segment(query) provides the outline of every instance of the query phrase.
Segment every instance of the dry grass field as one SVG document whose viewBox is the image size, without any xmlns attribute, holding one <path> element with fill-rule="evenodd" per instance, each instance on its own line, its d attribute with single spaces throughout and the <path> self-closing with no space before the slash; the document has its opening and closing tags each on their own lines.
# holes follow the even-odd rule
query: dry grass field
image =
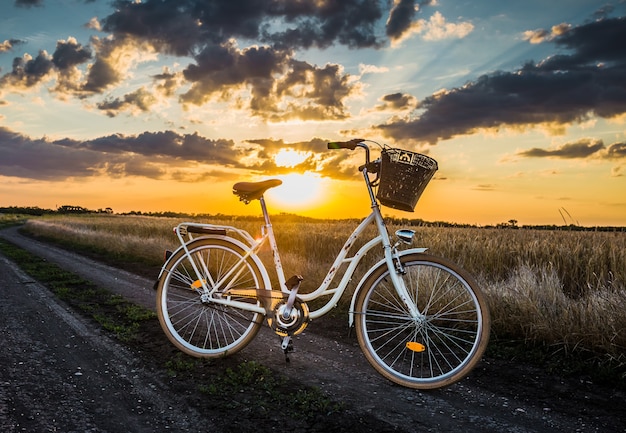
<svg viewBox="0 0 626 433">
<path fill-rule="evenodd" d="M 555 352 L 583 351 L 610 358 L 613 364 L 626 365 L 626 238 L 625 232 L 607 232 L 431 227 L 413 227 L 417 232 L 415 246 L 428 247 L 430 253 L 446 257 L 458 263 L 475 275 L 489 299 L 493 321 L 491 338 L 521 341 L 527 345 L 551 346 Z M 139 216 L 99 215 L 57 216 L 30 219 L 25 226 L 26 231 L 87 251 L 92 251 L 122 260 L 154 266 L 162 263 L 164 249 L 174 249 L 178 242 L 171 229 L 182 219 Z M 314 289 L 322 280 L 345 240 L 357 223 L 353 220 L 335 221 L 301 220 L 280 216 L 272 220 L 286 275 L 297 273 L 305 275 L 304 290 Z M 258 234 L 261 221 L 248 218 L 224 217 L 209 220 L 205 218 L 201 222 L 233 225 L 245 229 L 253 235 Z M 379 260 L 373 257 L 364 265 Z M 270 265 L 269 257 L 261 257 Z M 392 232 L 398 227 L 389 226 Z"/>
</svg>

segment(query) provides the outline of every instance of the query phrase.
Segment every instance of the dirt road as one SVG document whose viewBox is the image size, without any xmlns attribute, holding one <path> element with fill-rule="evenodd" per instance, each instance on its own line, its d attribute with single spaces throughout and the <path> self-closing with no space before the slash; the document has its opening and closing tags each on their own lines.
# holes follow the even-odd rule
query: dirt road
<svg viewBox="0 0 626 433">
<path fill-rule="evenodd" d="M 131 348 L 123 348 L 105 337 L 58 304 L 45 289 L 23 274 L 3 257 L 0 261 L 0 323 L 3 329 L 0 377 L 0 431 L 76 431 L 154 431 L 166 428 L 170 431 L 220 431 L 219 421 L 204 418 L 196 410 L 171 403 L 177 396 L 150 371 L 145 369 Z M 264 330 L 254 342 L 237 356 L 253 359 L 272 369 L 280 371 L 302 383 L 318 387 L 356 412 L 371 415 L 390 426 L 388 431 L 429 432 L 626 432 L 626 412 L 623 392 L 599 387 L 584 378 L 563 379 L 545 374 L 539 369 L 513 363 L 485 359 L 467 379 L 445 389 L 426 392 L 410 390 L 393 385 L 374 372 L 364 359 L 354 337 L 347 337 L 347 328 L 318 335 L 315 322 L 295 340 L 296 351 L 287 365 L 274 335 Z M 154 308 L 153 281 L 91 260 L 20 235 L 16 228 L 0 230 L 0 236 L 103 287 L 150 308 Z M 48 425 L 59 425 L 57 430 L 38 428 Z M 162 345 L 170 344 L 163 338 Z"/>
</svg>

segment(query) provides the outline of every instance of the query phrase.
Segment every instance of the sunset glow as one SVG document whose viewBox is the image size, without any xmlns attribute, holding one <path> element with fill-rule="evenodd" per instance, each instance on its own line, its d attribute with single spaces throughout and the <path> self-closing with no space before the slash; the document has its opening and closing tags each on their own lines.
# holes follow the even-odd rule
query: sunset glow
<svg viewBox="0 0 626 433">
<path fill-rule="evenodd" d="M 258 214 L 258 205 L 245 206 L 231 193 L 234 182 L 279 178 L 284 184 L 267 192 L 273 212 L 287 212 L 323 218 L 363 217 L 370 209 L 358 169 L 364 158 L 362 151 L 327 150 L 327 142 L 358 137 L 426 154 L 437 160 L 440 167 L 412 214 L 384 208 L 385 215 L 484 225 L 516 220 L 521 224 L 565 224 L 626 226 L 626 49 L 618 41 L 626 39 L 626 4 L 618 0 L 604 4 L 589 0 L 507 2 L 479 0 L 473 2 L 356 0 L 347 2 L 218 0 L 161 1 L 15 0 L 0 3 L 0 207 L 31 206 L 53 209 L 64 204 L 116 211 Z M 373 159 L 381 148 L 370 142 Z"/>
<path fill-rule="evenodd" d="M 282 180 L 283 184 L 273 189 L 267 193 L 268 202 L 275 208 L 284 209 L 286 212 L 299 213 L 313 209 L 323 203 L 324 199 L 324 187 L 328 182 L 323 179 L 319 176 L 311 173 L 301 174 L 294 173 L 275 177 Z"/>
</svg>

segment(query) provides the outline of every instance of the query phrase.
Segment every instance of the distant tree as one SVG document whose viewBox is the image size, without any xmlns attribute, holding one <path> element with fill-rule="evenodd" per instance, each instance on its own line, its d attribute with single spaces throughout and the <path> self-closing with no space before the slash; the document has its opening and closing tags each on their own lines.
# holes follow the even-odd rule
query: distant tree
<svg viewBox="0 0 626 433">
<path fill-rule="evenodd" d="M 89 210 L 85 208 L 80 206 L 65 205 L 61 206 L 57 209 L 58 214 L 59 213 L 86 213 L 90 212 Z"/>
</svg>

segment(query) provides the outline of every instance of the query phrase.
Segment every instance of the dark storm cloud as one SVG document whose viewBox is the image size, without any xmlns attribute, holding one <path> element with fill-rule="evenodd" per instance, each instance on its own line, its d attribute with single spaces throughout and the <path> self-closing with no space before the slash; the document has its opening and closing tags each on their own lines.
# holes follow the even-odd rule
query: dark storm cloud
<svg viewBox="0 0 626 433">
<path fill-rule="evenodd" d="M 92 55 L 91 51 L 89 47 L 85 47 L 78 43 L 73 39 L 66 41 L 58 41 L 52 59 L 53 64 L 60 70 L 65 70 L 69 68 L 86 62 L 91 59 Z"/>
<path fill-rule="evenodd" d="M 415 12 L 415 0 L 401 0 L 394 5 L 394 6 L 391 10 L 389 18 L 386 25 L 386 32 L 389 37 L 393 39 L 399 38 L 404 32 L 410 28 Z"/>
<path fill-rule="evenodd" d="M 231 38 L 256 39 L 281 49 L 288 49 L 316 47 L 327 47 L 337 42 L 353 47 L 378 46 L 381 42 L 375 33 L 375 24 L 382 15 L 381 2 L 374 0 L 351 0 L 320 2 L 313 0 L 294 1 L 290 0 L 229 0 L 149 0 L 139 3 L 124 1 L 115 2 L 116 12 L 102 20 L 104 30 L 116 34 L 123 34 L 149 41 L 160 50 L 181 56 L 194 54 L 206 44 L 220 44 Z M 274 28 L 270 22 L 280 22 L 280 28 Z"/>
<path fill-rule="evenodd" d="M 266 12 L 269 19 L 282 19 L 288 29 L 273 32 L 266 25 L 263 29 L 261 40 L 281 48 L 290 48 L 294 49 L 315 47 L 324 48 L 336 43 L 354 48 L 377 47 L 382 45 L 382 41 L 375 31 L 375 24 L 382 17 L 385 4 L 376 0 L 352 0 L 320 2 L 313 0 L 308 0 L 296 2 L 287 0 L 275 0 Z"/>
<path fill-rule="evenodd" d="M 411 27 L 416 13 L 421 7 L 428 6 L 434 3 L 437 0 L 425 0 L 417 3 L 415 0 L 399 0 L 391 9 L 386 25 L 386 35 L 392 40 L 400 39 Z"/>
<path fill-rule="evenodd" d="M 376 126 L 383 134 L 397 140 L 414 140 L 433 143 L 459 135 L 475 133 L 480 128 L 523 127 L 543 124 L 555 126 L 585 121 L 592 115 L 609 118 L 626 112 L 626 47 L 621 41 L 626 40 L 626 17 L 604 19 L 572 28 L 552 40 L 557 46 L 571 50 L 572 54 L 559 54 L 536 64 L 529 62 L 516 72 L 497 72 L 485 75 L 461 87 L 435 94 L 420 101 L 418 108 L 420 112 L 403 119 L 395 119 L 386 124 Z"/>
<path fill-rule="evenodd" d="M 116 1 L 114 5 L 117 11 L 102 20 L 102 30 L 121 36 L 125 35 L 148 41 L 161 51 L 181 56 L 190 55 L 196 46 L 208 40 L 209 35 L 202 28 L 199 24 L 198 17 L 193 16 L 194 10 L 192 2 L 188 1 L 169 0 L 159 1 L 150 0 L 145 2 L 137 3 L 125 1 Z"/>
</svg>

